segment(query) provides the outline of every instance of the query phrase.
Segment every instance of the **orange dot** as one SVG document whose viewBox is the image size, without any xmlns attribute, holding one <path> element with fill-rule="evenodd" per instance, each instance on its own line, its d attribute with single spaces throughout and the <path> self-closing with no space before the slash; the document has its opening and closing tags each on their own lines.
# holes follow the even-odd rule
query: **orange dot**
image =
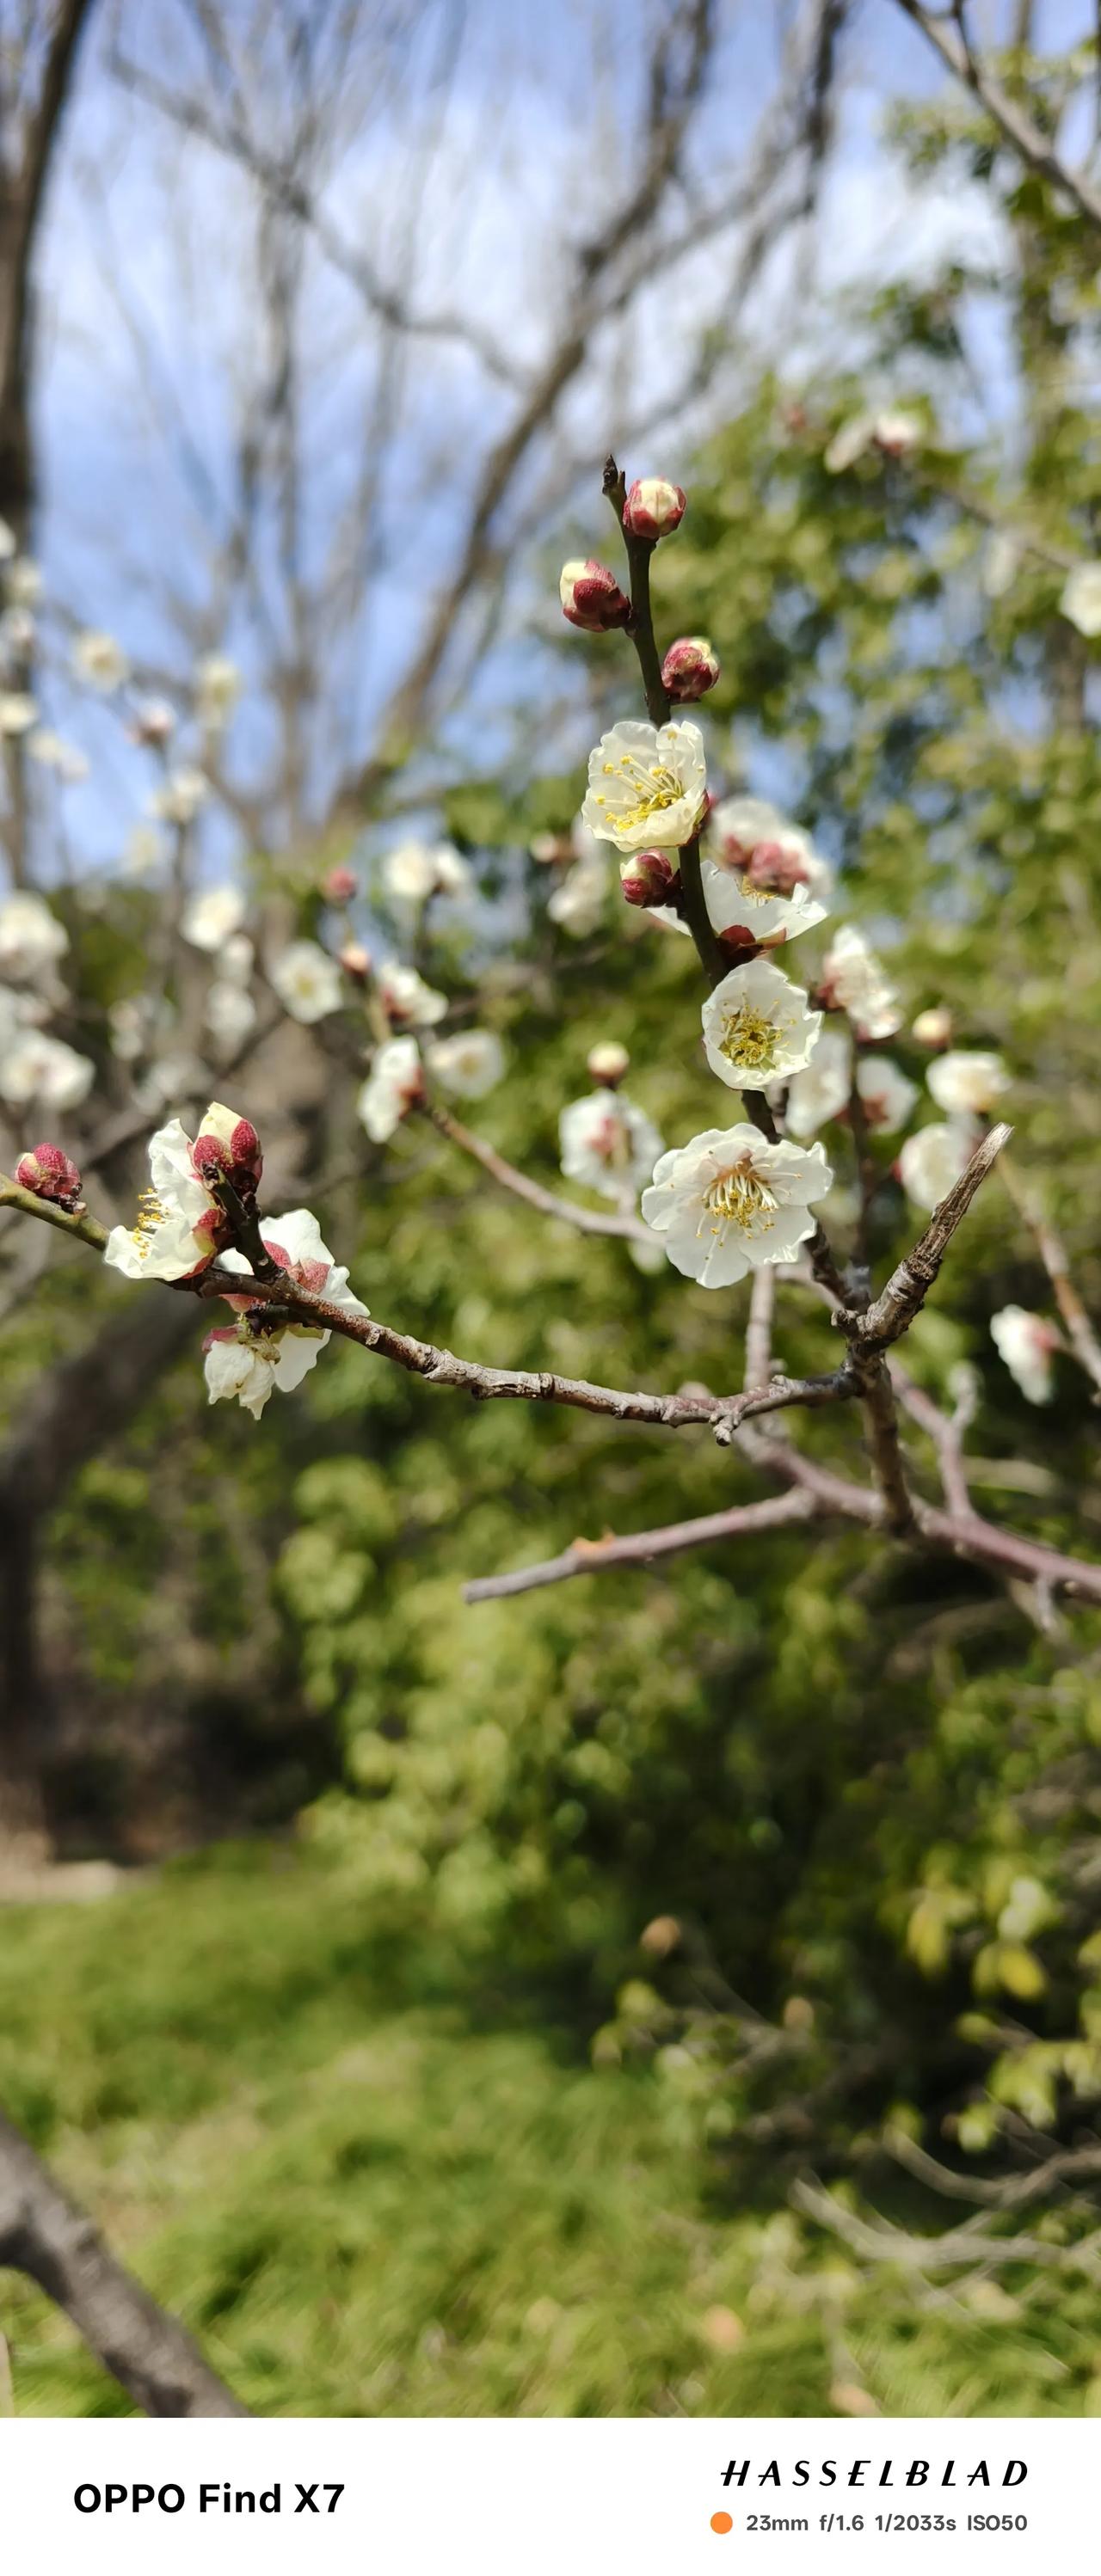
<svg viewBox="0 0 1101 2576">
<path fill-rule="evenodd" d="M 732 2528 L 732 2517 L 728 2512 L 718 2511 L 711 2518 L 710 2528 L 717 2533 L 724 2534 L 729 2532 Z"/>
</svg>

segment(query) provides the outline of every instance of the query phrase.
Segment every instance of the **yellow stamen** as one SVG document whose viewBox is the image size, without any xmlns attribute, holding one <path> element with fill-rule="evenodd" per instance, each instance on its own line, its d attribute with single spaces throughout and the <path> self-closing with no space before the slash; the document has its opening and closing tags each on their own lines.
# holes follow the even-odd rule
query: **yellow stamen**
<svg viewBox="0 0 1101 2576">
<path fill-rule="evenodd" d="M 774 1023 L 761 1012 L 747 1004 L 740 1006 L 727 1017 L 718 1050 L 732 1064 L 744 1069 L 755 1078 L 767 1079 L 773 1072 L 780 1047 L 780 1034 Z"/>
<path fill-rule="evenodd" d="M 730 1223 L 735 1223 L 743 1233 L 757 1234 L 771 1230 L 778 1200 L 754 1168 L 750 1159 L 745 1156 L 740 1163 L 715 1178 L 704 1193 L 704 1213 L 696 1234 L 702 1233 L 707 1217 L 712 1219 L 710 1231 L 721 1239 Z"/>
</svg>

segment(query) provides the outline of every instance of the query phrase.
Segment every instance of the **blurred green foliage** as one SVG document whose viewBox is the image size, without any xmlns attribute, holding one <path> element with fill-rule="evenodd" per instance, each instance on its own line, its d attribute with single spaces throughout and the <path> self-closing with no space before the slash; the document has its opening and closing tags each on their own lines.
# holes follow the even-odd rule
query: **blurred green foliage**
<svg viewBox="0 0 1101 2576">
<path fill-rule="evenodd" d="M 854 2383 L 889 2414 L 1092 2414 L 1101 2402 L 1094 2293 L 1086 2280 L 1016 2266 L 949 2301 L 918 2303 L 898 2275 L 865 2283 L 848 2257 L 765 2199 L 733 2208 L 717 2189 L 698 2109 L 675 2075 L 588 2069 L 546 1995 L 522 1986 L 501 1954 L 471 1979 L 439 1940 L 396 1943 L 383 1914 L 306 1854 L 254 1846 L 183 1864 L 96 1906 L 10 1912 L 0 1962 L 0 2092 L 156 2296 L 174 2306 L 248 2404 L 264 2415 L 804 2415 L 843 2412 Z M 2 2277 L 0 2316 L 20 2416 L 132 2412 L 53 2307 L 12 2275 Z"/>
</svg>

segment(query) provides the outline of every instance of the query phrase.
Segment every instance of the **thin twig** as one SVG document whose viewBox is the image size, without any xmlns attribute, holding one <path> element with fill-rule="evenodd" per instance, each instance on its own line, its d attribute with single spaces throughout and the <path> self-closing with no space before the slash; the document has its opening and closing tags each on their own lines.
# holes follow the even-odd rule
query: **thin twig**
<svg viewBox="0 0 1101 2576">
<path fill-rule="evenodd" d="M 620 1567 L 643 1565 L 691 1549 L 804 1521 L 814 1516 L 815 1508 L 810 1496 L 789 1492 L 678 1524 L 622 1537 L 611 1535 L 599 1540 L 578 1539 L 558 1557 L 497 1575 L 471 1581 L 463 1586 L 463 1599 L 469 1604 L 525 1593 L 583 1575 Z"/>
<path fill-rule="evenodd" d="M 501 1186 L 545 1216 L 569 1224 L 582 1234 L 625 1239 L 653 1246 L 655 1238 L 651 1230 L 633 1212 L 605 1213 L 580 1207 L 547 1190 L 512 1165 L 481 1137 L 467 1128 L 437 1102 L 425 1103 L 425 1113 L 441 1134 L 480 1164 Z"/>
<path fill-rule="evenodd" d="M 1009 1154 L 1003 1154 L 999 1166 L 1000 1177 L 1015 1207 L 1032 1234 L 1047 1274 L 1075 1356 L 1094 1384 L 1101 1391 L 1101 1345 L 1070 1275 L 1068 1257 L 1060 1236 L 1044 1216 L 1026 1180 Z"/>
</svg>

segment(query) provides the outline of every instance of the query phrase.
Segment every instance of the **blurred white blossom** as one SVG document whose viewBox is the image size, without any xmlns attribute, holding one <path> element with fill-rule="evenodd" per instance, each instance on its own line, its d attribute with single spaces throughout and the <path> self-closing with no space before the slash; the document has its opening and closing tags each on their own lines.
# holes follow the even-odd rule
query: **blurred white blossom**
<svg viewBox="0 0 1101 2576">
<path fill-rule="evenodd" d="M 1003 1362 L 1028 1400 L 1037 1405 L 1049 1402 L 1054 1392 L 1053 1359 L 1061 1345 L 1059 1332 L 1042 1317 L 1015 1304 L 1009 1304 L 991 1317 L 990 1331 Z"/>
<path fill-rule="evenodd" d="M 130 675 L 130 666 L 128 658 L 114 637 L 102 630 L 84 630 L 77 637 L 73 647 L 72 659 L 74 671 L 89 687 L 104 694 L 111 694 L 124 685 Z"/>
<path fill-rule="evenodd" d="M 423 1096 L 423 1075 L 417 1040 L 411 1036 L 392 1038 L 377 1049 L 370 1072 L 357 1097 L 356 1114 L 372 1141 L 385 1143 L 395 1131 L 408 1109 Z"/>
<path fill-rule="evenodd" d="M 227 884 L 197 893 L 186 906 L 181 923 L 182 935 L 190 944 L 207 953 L 214 954 L 239 930 L 246 913 L 246 899 L 240 888 Z"/>
<path fill-rule="evenodd" d="M 918 1206 L 930 1212 L 937 1206 L 960 1176 L 973 1153 L 977 1139 L 975 1128 L 963 1120 L 953 1120 L 942 1124 L 927 1125 L 905 1140 L 900 1150 L 898 1161 L 899 1176 L 907 1196 Z"/>
<path fill-rule="evenodd" d="M 481 1098 L 500 1080 L 504 1071 L 504 1052 L 500 1039 L 495 1032 L 475 1028 L 429 1043 L 426 1052 L 428 1071 L 448 1091 L 459 1097 Z"/>
<path fill-rule="evenodd" d="M 67 1044 L 43 1031 L 27 1031 L 0 1057 L 0 1094 L 10 1105 L 36 1105 L 61 1113 L 77 1106 L 88 1096 L 95 1074 L 94 1064 Z"/>
<path fill-rule="evenodd" d="M 31 980 L 48 968 L 69 948 L 68 934 L 39 893 L 27 890 L 14 892 L 0 902 L 0 976 Z"/>
<path fill-rule="evenodd" d="M 614 1201 L 633 1200 L 643 1182 L 650 1179 L 664 1142 L 650 1118 L 623 1095 L 604 1087 L 563 1107 L 559 1120 L 560 1163 L 564 1176 Z"/>
<path fill-rule="evenodd" d="M 269 982 L 289 1016 L 304 1025 L 311 1025 L 340 1008 L 344 997 L 338 963 L 317 942 L 303 939 L 291 942 L 269 966 Z"/>
</svg>

